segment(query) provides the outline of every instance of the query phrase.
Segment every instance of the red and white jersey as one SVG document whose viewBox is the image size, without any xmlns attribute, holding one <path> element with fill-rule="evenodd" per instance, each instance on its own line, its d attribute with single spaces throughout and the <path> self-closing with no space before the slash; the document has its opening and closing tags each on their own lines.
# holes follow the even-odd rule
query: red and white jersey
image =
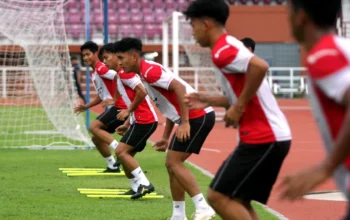
<svg viewBox="0 0 350 220">
<path fill-rule="evenodd" d="M 280 109 L 277 102 L 270 89 L 267 80 L 264 80 L 261 85 L 256 94 L 247 105 L 240 121 L 239 134 L 240 139 L 243 143 L 254 144 L 268 143 L 270 142 L 291 140 L 291 133 L 289 125 L 284 115 Z M 223 92 L 230 102 L 232 104 L 236 103 L 237 99 L 241 93 L 245 84 L 246 74 L 250 60 L 254 55 L 244 46 L 242 42 L 231 36 L 225 34 L 221 36 L 212 50 L 212 59 L 217 68 L 216 76 Z"/>
<path fill-rule="evenodd" d="M 140 78 L 137 74 L 133 73 L 126 73 L 122 70 L 118 71 L 117 85 L 118 91 L 121 97 L 129 108 L 130 104 L 131 105 L 135 98 L 136 94 L 135 90 L 136 86 L 140 84 L 143 86 Z M 148 95 L 145 98 L 130 115 L 130 120 L 131 124 L 135 123 L 140 124 L 148 124 L 156 122 L 158 119 L 153 106 Z"/>
<path fill-rule="evenodd" d="M 324 144 L 328 151 L 329 152 L 338 136 L 345 119 L 346 110 L 345 106 L 341 104 L 346 91 L 350 86 L 350 40 L 333 35 L 327 35 L 322 38 L 313 48 L 309 53 L 307 57 L 307 66 L 309 74 L 309 96 L 317 122 L 323 138 Z M 344 162 L 348 169 L 350 168 L 350 157 Z"/>
<path fill-rule="evenodd" d="M 91 79 L 95 88 L 95 89 L 99 96 L 102 101 L 106 100 L 107 99 L 113 99 L 116 90 L 116 86 L 115 77 L 117 73 L 117 72 L 113 70 L 109 70 L 102 62 L 98 61 L 96 65 L 95 69 L 91 74 Z M 116 107 L 121 109 L 125 109 L 126 107 L 125 103 L 124 102 L 120 97 L 115 104 Z"/>
<path fill-rule="evenodd" d="M 169 91 L 169 86 L 171 82 L 175 79 L 186 87 L 186 94 L 192 93 L 196 92 L 190 85 L 167 69 L 160 64 L 150 61 L 142 60 L 141 63 L 140 75 L 144 81 L 144 84 L 147 89 L 148 93 L 152 99 L 163 115 L 175 123 L 179 123 L 181 118 L 180 117 L 181 113 L 176 94 L 174 91 Z M 189 110 L 189 119 L 194 119 L 203 116 L 207 113 L 213 111 L 212 106 L 202 110 Z"/>
</svg>

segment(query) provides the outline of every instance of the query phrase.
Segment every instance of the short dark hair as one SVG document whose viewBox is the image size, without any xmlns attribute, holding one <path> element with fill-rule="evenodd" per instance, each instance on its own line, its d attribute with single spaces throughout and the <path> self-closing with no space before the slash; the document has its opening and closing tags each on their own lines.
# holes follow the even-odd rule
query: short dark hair
<svg viewBox="0 0 350 220">
<path fill-rule="evenodd" d="M 103 55 L 104 51 L 105 52 L 115 53 L 115 43 L 108 43 L 104 45 L 103 45 L 100 50 L 101 55 Z"/>
<path fill-rule="evenodd" d="M 138 38 L 126 37 L 119 41 L 114 44 L 115 52 L 126 52 L 132 50 L 134 50 L 137 51 L 140 55 L 142 51 L 142 41 L 139 39 Z"/>
<path fill-rule="evenodd" d="M 246 38 L 241 39 L 241 41 L 245 46 L 245 47 L 249 48 L 249 46 L 252 50 L 253 53 L 255 50 L 255 46 L 256 44 L 254 40 L 250 38 L 246 37 Z"/>
<path fill-rule="evenodd" d="M 340 14 L 341 8 L 341 0 L 290 0 L 294 9 L 294 10 L 303 9 L 317 26 L 324 28 L 332 27 L 336 25 L 337 19 Z"/>
<path fill-rule="evenodd" d="M 75 56 L 71 56 L 70 60 L 73 61 L 73 60 L 77 60 L 79 59 Z"/>
<path fill-rule="evenodd" d="M 192 2 L 189 6 L 183 13 L 187 18 L 199 18 L 208 17 L 214 20 L 218 23 L 224 26 L 225 26 L 227 20 L 229 16 L 229 5 L 223 0 L 196 0 Z"/>
<path fill-rule="evenodd" d="M 94 53 L 98 51 L 98 46 L 95 42 L 91 41 L 89 41 L 85 42 L 81 47 L 80 50 L 81 52 L 86 49 L 87 49 Z"/>
</svg>

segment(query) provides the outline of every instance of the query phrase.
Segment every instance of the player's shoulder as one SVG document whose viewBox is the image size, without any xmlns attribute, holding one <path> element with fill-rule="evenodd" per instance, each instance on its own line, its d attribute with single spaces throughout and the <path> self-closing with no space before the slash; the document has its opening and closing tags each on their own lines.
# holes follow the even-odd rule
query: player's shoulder
<svg viewBox="0 0 350 220">
<path fill-rule="evenodd" d="M 215 65 L 219 67 L 220 68 L 227 65 L 227 64 L 235 58 L 240 51 L 248 51 L 244 46 L 242 42 L 234 37 L 226 34 L 221 36 L 215 45 L 212 51 L 212 59 Z"/>
<path fill-rule="evenodd" d="M 123 71 L 121 72 L 119 72 L 118 75 L 120 78 L 121 79 L 131 79 L 137 77 L 137 74 L 135 73 L 126 73 Z"/>
<path fill-rule="evenodd" d="M 99 61 L 96 65 L 96 67 L 95 68 L 98 73 L 99 73 L 103 72 L 108 71 L 108 67 L 103 63 Z"/>
<path fill-rule="evenodd" d="M 345 54 L 346 53 L 350 53 L 350 40 L 345 39 L 334 35 L 329 35 L 322 38 L 312 49 L 307 56 L 306 61 L 306 65 L 308 69 L 309 73 L 312 78 L 322 78 L 337 72 L 346 66 L 349 66 L 349 60 Z"/>
<path fill-rule="evenodd" d="M 155 76 L 159 76 L 163 73 L 161 72 L 165 72 L 165 68 L 160 64 L 152 61 L 148 61 L 144 60 L 142 66 L 141 74 L 146 80 L 151 77 Z"/>
</svg>

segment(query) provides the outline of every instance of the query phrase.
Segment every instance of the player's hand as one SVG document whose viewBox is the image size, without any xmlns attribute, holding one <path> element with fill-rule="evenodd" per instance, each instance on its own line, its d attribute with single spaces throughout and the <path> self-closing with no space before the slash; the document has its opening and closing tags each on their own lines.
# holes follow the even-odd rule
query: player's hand
<svg viewBox="0 0 350 220">
<path fill-rule="evenodd" d="M 111 105 L 114 105 L 115 103 L 116 102 L 112 99 L 107 99 L 103 101 L 102 100 L 101 105 L 104 109 L 105 108 Z"/>
<path fill-rule="evenodd" d="M 165 152 L 168 147 L 168 140 L 167 140 L 163 138 L 163 139 L 160 140 L 154 143 L 155 144 L 151 147 L 155 148 L 155 150 L 161 152 Z"/>
<path fill-rule="evenodd" d="M 124 125 L 122 125 L 116 128 L 116 133 L 123 136 L 128 129 L 128 126 Z"/>
<path fill-rule="evenodd" d="M 74 108 L 74 113 L 77 113 L 78 114 L 87 110 L 89 108 L 84 104 L 80 104 Z"/>
<path fill-rule="evenodd" d="M 191 109 L 203 109 L 209 106 L 208 99 L 208 95 L 204 93 L 192 93 L 190 94 L 186 94 L 184 98 L 184 101 L 187 106 Z"/>
<path fill-rule="evenodd" d="M 176 134 L 176 136 L 179 142 L 185 142 L 190 139 L 190 126 L 189 122 L 183 122 L 185 123 L 181 123 L 178 127 L 175 132 Z"/>
<path fill-rule="evenodd" d="M 239 122 L 242 116 L 243 112 L 243 108 L 239 107 L 236 105 L 231 105 L 229 109 L 227 110 L 225 115 L 224 117 L 224 121 L 225 121 L 227 125 L 233 125 L 235 129 L 236 128 L 239 126 Z"/>
<path fill-rule="evenodd" d="M 305 194 L 309 192 L 316 187 L 327 180 L 331 175 L 323 166 L 317 166 L 291 175 L 285 176 L 280 184 L 278 188 L 282 191 L 280 195 L 280 199 L 285 200 L 289 200 L 293 201 L 294 200 L 301 199 Z"/>
<path fill-rule="evenodd" d="M 125 121 L 128 117 L 130 113 L 129 110 L 125 109 L 121 110 L 117 115 L 117 118 L 120 120 Z"/>
</svg>

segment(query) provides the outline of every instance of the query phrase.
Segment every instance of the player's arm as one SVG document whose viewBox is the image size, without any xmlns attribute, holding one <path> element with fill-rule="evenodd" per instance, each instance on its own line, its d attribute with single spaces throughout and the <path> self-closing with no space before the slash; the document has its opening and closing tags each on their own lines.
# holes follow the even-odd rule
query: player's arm
<svg viewBox="0 0 350 220">
<path fill-rule="evenodd" d="M 335 142 L 331 152 L 324 162 L 323 165 L 329 176 L 331 175 L 340 164 L 344 162 L 347 157 L 349 157 L 350 153 L 350 145 L 349 147 L 350 141 L 350 85 L 347 89 L 345 94 L 341 102 L 346 108 L 346 116 L 339 134 L 338 137 Z"/>
<path fill-rule="evenodd" d="M 133 112 L 138 106 L 145 98 L 147 96 L 147 92 L 145 88 L 142 83 L 139 83 L 134 89 L 135 93 L 135 97 L 133 102 L 131 104 L 128 109 L 129 113 Z"/>
<path fill-rule="evenodd" d="M 166 119 L 166 124 L 163 132 L 162 139 L 166 140 L 168 141 L 172 131 L 175 123 L 169 119 L 167 117 Z"/>
<path fill-rule="evenodd" d="M 179 141 L 182 142 L 188 140 L 190 136 L 189 112 L 189 109 L 184 100 L 186 92 L 186 87 L 180 82 L 171 74 L 166 71 L 166 70 L 159 66 L 153 66 L 147 70 L 145 75 L 145 79 L 150 85 L 158 87 L 175 93 L 176 95 L 181 114 L 181 122 L 179 126 L 176 130 L 176 135 Z"/>
<path fill-rule="evenodd" d="M 120 112 L 117 116 L 117 118 L 121 120 L 125 120 L 129 115 L 130 113 L 134 111 L 145 98 L 147 96 L 147 92 L 141 81 L 137 75 L 135 74 L 122 74 L 124 75 L 120 75 L 122 81 L 125 85 L 129 87 L 135 91 L 135 96 L 133 101 L 128 108 L 129 109 L 121 110 Z"/>
<path fill-rule="evenodd" d="M 250 59 L 248 67 L 246 74 L 246 78 L 243 90 L 242 91 L 238 98 L 236 105 L 236 107 L 241 109 L 243 110 L 244 108 L 254 96 L 256 93 L 265 77 L 269 67 L 267 63 L 262 59 L 256 56 L 255 56 Z"/>
<path fill-rule="evenodd" d="M 102 101 L 99 96 L 96 96 L 93 100 L 86 104 L 80 104 L 74 108 L 74 112 L 77 113 L 83 112 L 92 107 L 97 105 L 102 102 Z"/>
<path fill-rule="evenodd" d="M 98 96 L 97 95 L 94 99 L 87 104 L 86 103 L 86 108 L 90 108 L 95 106 L 101 103 L 102 101 L 100 97 Z"/>
<path fill-rule="evenodd" d="M 117 72 L 111 69 L 107 69 L 109 68 L 103 65 L 102 65 L 98 67 L 97 66 L 96 71 L 100 77 L 110 80 L 114 80 L 116 78 L 117 74 Z"/>
<path fill-rule="evenodd" d="M 185 103 L 184 100 L 184 98 L 186 94 L 186 87 L 177 80 L 175 79 L 173 79 L 170 84 L 168 88 L 168 91 L 172 91 L 175 92 L 179 106 L 181 114 L 180 116 L 181 118 L 181 124 L 188 123 L 189 123 L 189 109 Z"/>
</svg>

